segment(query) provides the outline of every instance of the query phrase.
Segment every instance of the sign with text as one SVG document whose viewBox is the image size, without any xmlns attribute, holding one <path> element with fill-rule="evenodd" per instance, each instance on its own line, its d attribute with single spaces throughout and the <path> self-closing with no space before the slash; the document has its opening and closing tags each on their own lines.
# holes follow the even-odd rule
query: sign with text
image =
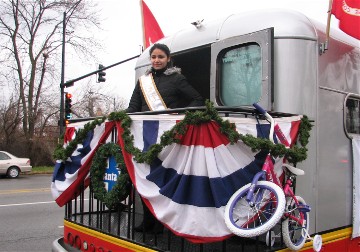
<svg viewBox="0 0 360 252">
<path fill-rule="evenodd" d="M 112 156 L 111 155 L 108 159 L 108 164 L 105 171 L 104 180 L 105 187 L 108 192 L 111 191 L 112 187 L 116 184 L 118 177 L 120 173 L 120 169 L 114 157 Z"/>
</svg>

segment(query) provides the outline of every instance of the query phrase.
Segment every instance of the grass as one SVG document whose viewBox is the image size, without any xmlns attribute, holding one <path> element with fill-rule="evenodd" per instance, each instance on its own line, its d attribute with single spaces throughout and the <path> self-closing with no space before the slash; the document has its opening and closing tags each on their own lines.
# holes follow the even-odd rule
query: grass
<svg viewBox="0 0 360 252">
<path fill-rule="evenodd" d="M 40 166 L 36 167 L 33 167 L 32 170 L 31 174 L 52 174 L 54 170 L 54 167 L 52 166 Z"/>
</svg>

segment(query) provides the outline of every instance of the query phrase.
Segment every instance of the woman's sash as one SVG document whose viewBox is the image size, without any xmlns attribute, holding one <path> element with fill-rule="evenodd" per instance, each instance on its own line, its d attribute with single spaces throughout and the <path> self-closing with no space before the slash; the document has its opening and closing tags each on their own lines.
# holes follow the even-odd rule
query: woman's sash
<svg viewBox="0 0 360 252">
<path fill-rule="evenodd" d="M 142 75 L 140 78 L 140 86 L 146 102 L 148 106 L 151 111 L 163 110 L 167 109 L 166 105 L 161 96 L 158 90 L 152 77 L 151 73 L 147 75 Z"/>
</svg>

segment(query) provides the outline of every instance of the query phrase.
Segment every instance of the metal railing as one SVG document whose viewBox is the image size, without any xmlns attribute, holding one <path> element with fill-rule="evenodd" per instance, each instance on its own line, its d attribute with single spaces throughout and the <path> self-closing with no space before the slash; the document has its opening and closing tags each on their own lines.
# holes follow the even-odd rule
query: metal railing
<svg viewBox="0 0 360 252">
<path fill-rule="evenodd" d="M 223 241 L 204 244 L 196 244 L 176 235 L 165 227 L 163 233 L 156 233 L 137 232 L 133 229 L 140 223 L 143 217 L 140 197 L 133 185 L 130 195 L 125 201 L 121 202 L 115 210 L 109 210 L 104 203 L 96 199 L 93 192 L 89 186 L 86 190 L 82 184 L 80 192 L 72 201 L 66 204 L 65 211 L 65 220 L 82 225 L 91 229 L 139 244 L 157 251 L 195 252 L 200 251 L 232 252 L 247 251 L 273 251 L 284 248 L 281 236 L 279 240 L 274 246 L 266 244 L 266 239 L 271 240 L 271 235 L 266 236 L 266 234 L 252 238 L 244 238 L 233 236 Z M 219 112 L 226 116 L 237 114 L 246 117 L 253 114 L 253 109 L 243 110 L 235 109 L 223 108 Z M 276 233 L 281 233 L 281 225 L 275 225 Z M 291 114 L 274 113 L 274 116 L 291 116 Z M 184 112 L 184 110 L 177 109 L 176 112 Z M 113 136 L 111 141 L 116 141 Z M 112 133 L 115 137 L 117 132 Z M 186 110 L 192 110 L 191 108 Z"/>
<path fill-rule="evenodd" d="M 139 196 L 133 187 L 132 192 L 127 200 L 121 203 L 116 210 L 109 210 L 105 204 L 94 198 L 93 191 L 89 188 L 80 193 L 74 200 L 66 204 L 65 211 L 65 220 L 84 226 L 91 229 L 139 244 L 158 251 L 192 252 L 215 251 L 219 252 L 264 251 L 274 251 L 276 247 L 270 247 L 266 245 L 265 239 L 265 235 L 253 238 L 243 238 L 235 236 L 223 241 L 205 244 L 198 244 L 192 243 L 181 237 L 177 236 L 165 227 L 163 233 L 157 233 L 135 232 L 134 227 L 138 225 L 142 219 L 142 213 L 136 210 L 141 208 L 139 204 L 140 200 Z"/>
</svg>

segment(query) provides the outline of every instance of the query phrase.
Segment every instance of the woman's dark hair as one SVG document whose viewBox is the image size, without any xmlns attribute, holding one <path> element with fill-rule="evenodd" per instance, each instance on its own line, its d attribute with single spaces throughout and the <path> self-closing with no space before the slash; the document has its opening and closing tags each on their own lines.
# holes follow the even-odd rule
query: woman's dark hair
<svg viewBox="0 0 360 252">
<path fill-rule="evenodd" d="M 168 57 L 170 57 L 170 50 L 167 45 L 158 43 L 156 43 L 150 48 L 149 53 L 151 57 L 152 52 L 156 49 L 159 49 L 163 51 L 167 56 Z"/>
</svg>

